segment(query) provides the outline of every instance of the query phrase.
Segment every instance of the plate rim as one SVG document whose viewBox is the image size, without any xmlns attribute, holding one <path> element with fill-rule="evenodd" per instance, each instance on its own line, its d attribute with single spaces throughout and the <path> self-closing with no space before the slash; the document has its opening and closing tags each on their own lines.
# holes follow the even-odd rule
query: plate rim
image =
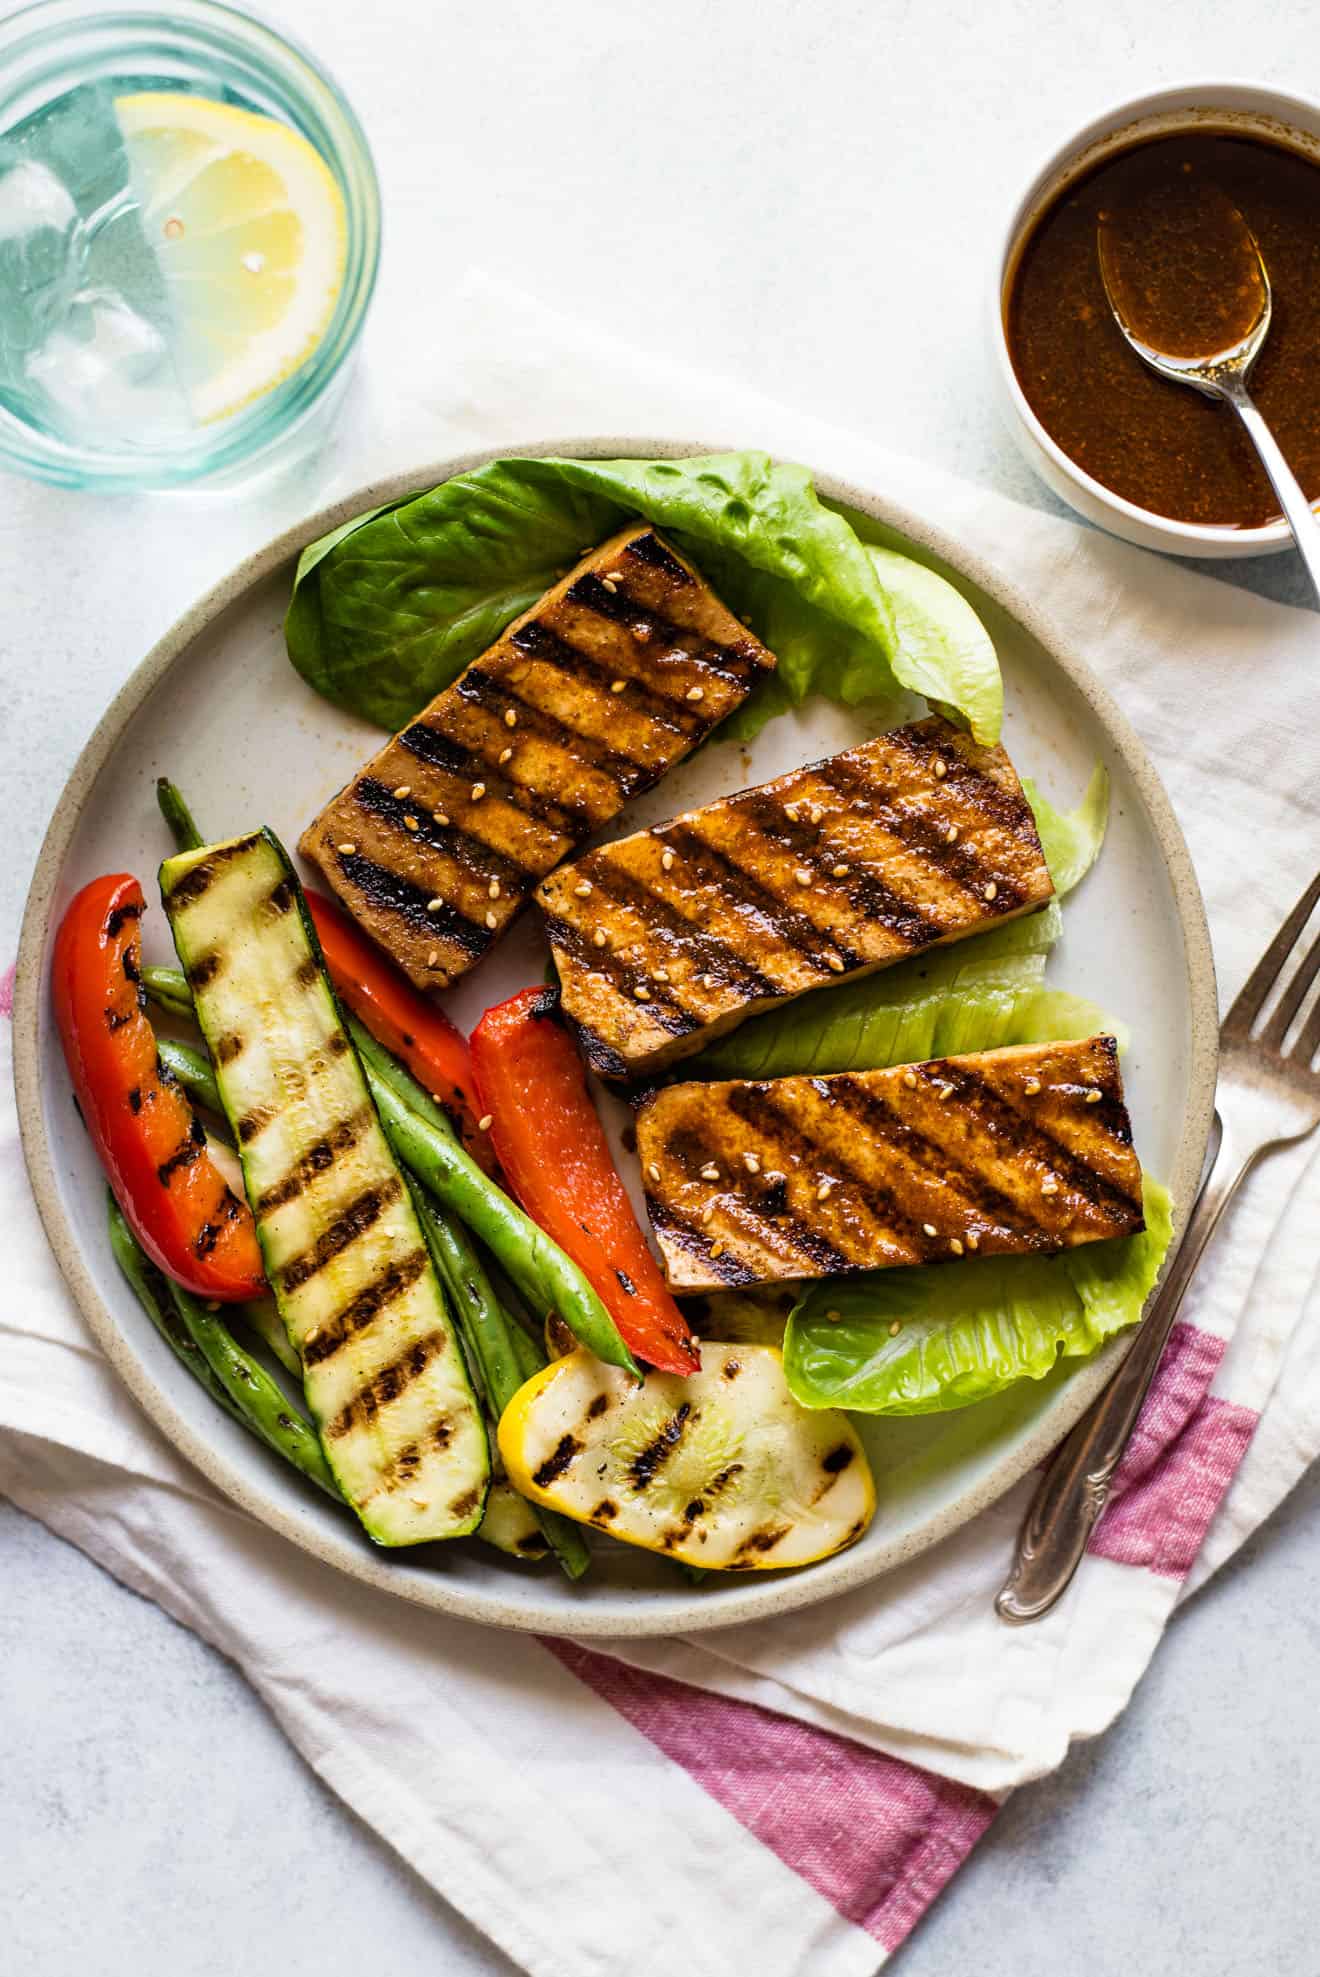
<svg viewBox="0 0 1320 1977">
<path fill-rule="evenodd" d="M 795 1575 L 740 1578 L 714 1601 L 678 1591 L 651 1597 L 635 1611 L 611 1611 L 612 1595 L 592 1605 L 589 1586 L 561 1620 L 522 1609 L 515 1595 L 458 1586 L 444 1575 L 399 1577 L 387 1552 L 370 1550 L 347 1525 L 342 1539 L 329 1537 L 273 1499 L 229 1457 L 198 1434 L 133 1350 L 93 1280 L 61 1201 L 54 1158 L 45 1126 L 39 1059 L 40 1019 L 53 900 L 63 864 L 94 785 L 129 724 L 160 683 L 218 617 L 322 535 L 363 510 L 442 483 L 500 458 L 677 458 L 730 450 L 687 440 L 580 435 L 475 449 L 414 470 L 377 477 L 285 529 L 222 576 L 159 638 L 114 694 L 69 772 L 38 854 L 20 931 L 13 1012 L 14 1078 L 22 1147 L 39 1215 L 64 1279 L 112 1369 L 172 1445 L 238 1507 L 322 1562 L 357 1580 L 434 1611 L 516 1631 L 543 1631 L 551 1623 L 584 1638 L 655 1638 L 704 1632 L 809 1607 L 875 1580 L 905 1564 L 986 1510 L 1043 1459 L 1091 1404 L 1131 1345 L 1136 1327 L 1120 1335 L 1071 1377 L 1055 1408 L 983 1477 L 915 1530 L 865 1551 L 849 1550 Z M 826 498 L 858 508 L 972 584 L 1025 630 L 1084 698 L 1132 779 L 1163 858 L 1182 936 L 1190 1021 L 1187 1103 L 1168 1185 L 1176 1203 L 1190 1205 L 1200 1178 L 1213 1118 L 1218 1052 L 1218 997 L 1205 907 L 1182 829 L 1145 746 L 1106 687 L 1023 591 L 903 502 L 808 466 L 814 485 Z M 1166 1272 L 1182 1241 L 1185 1205 L 1164 1263 Z"/>
</svg>

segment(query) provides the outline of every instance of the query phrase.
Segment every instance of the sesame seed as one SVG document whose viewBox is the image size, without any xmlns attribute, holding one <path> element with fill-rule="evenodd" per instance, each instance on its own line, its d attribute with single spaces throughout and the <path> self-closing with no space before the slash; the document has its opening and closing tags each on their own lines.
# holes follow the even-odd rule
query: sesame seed
<svg viewBox="0 0 1320 1977">
<path fill-rule="evenodd" d="M 722 1241 L 718 1240 L 710 1246 L 710 1255 L 713 1260 L 718 1257 L 725 1251 L 725 1245 Z"/>
<path fill-rule="evenodd" d="M 428 901 L 426 909 L 428 913 L 438 913 L 443 910 L 444 902 L 440 897 L 435 897 Z"/>
<path fill-rule="evenodd" d="M 593 887 L 591 882 L 583 880 L 574 886 L 574 895 L 579 898 L 588 898 L 592 893 Z"/>
<path fill-rule="evenodd" d="M 409 814 L 404 817 L 403 821 L 406 829 L 411 832 L 416 833 L 420 827 L 418 818 L 413 815 Z"/>
<path fill-rule="evenodd" d="M 836 878 L 843 878 L 849 874 L 850 868 L 846 863 L 841 863 L 835 865 L 832 869 L 832 875 Z"/>
<path fill-rule="evenodd" d="M 623 570 L 617 568 L 607 573 L 608 579 L 618 584 L 622 584 L 625 579 L 625 574 Z"/>
<path fill-rule="evenodd" d="M 896 1336 L 899 1332 L 901 1328 L 901 1323 L 897 1318 L 890 1322 L 889 1329 L 890 1336 Z"/>
<path fill-rule="evenodd" d="M 488 895 L 490 899 L 495 900 L 501 897 L 501 889 L 500 882 L 496 879 L 491 879 L 488 889 Z"/>
<path fill-rule="evenodd" d="M 486 792 L 486 785 L 482 782 L 478 781 L 472 785 L 471 792 L 471 799 L 479 802 Z"/>
<path fill-rule="evenodd" d="M 668 871 L 672 869 L 675 862 L 675 855 L 672 850 L 665 850 L 662 855 L 661 862 L 663 870 Z"/>
<path fill-rule="evenodd" d="M 602 948 L 606 946 L 608 937 L 604 930 L 598 928 L 593 934 L 593 944 L 598 948 Z"/>
<path fill-rule="evenodd" d="M 933 771 L 937 780 L 943 780 L 947 775 L 947 764 L 941 757 L 937 757 L 933 766 Z"/>
<path fill-rule="evenodd" d="M 964 1246 L 962 1241 L 956 1237 L 950 1240 L 950 1249 L 953 1254 L 957 1256 L 963 1255 L 964 1251 Z"/>
<path fill-rule="evenodd" d="M 967 1235 L 966 1241 L 966 1245 L 969 1250 L 975 1251 L 979 1249 L 980 1243 L 980 1238 L 977 1233 L 972 1232 Z"/>
<path fill-rule="evenodd" d="M 816 1192 L 816 1199 L 822 1202 L 827 1199 L 832 1190 L 834 1184 L 830 1179 L 824 1179 L 818 1186 Z"/>
<path fill-rule="evenodd" d="M 760 1173 L 760 1158 L 753 1152 L 747 1152 L 744 1156 L 744 1162 L 748 1171 L 754 1175 Z"/>
<path fill-rule="evenodd" d="M 958 840 L 959 834 L 959 826 L 955 823 L 950 823 L 946 829 L 945 834 L 945 841 L 950 844 L 954 843 Z"/>
<path fill-rule="evenodd" d="M 812 879 L 812 874 L 806 867 L 800 867 L 795 870 L 795 878 L 798 884 L 804 886 L 810 886 Z"/>
<path fill-rule="evenodd" d="M 810 820 L 812 824 L 818 824 L 823 816 L 824 812 L 822 805 L 813 803 L 810 807 L 809 814 Z"/>
<path fill-rule="evenodd" d="M 442 826 L 448 826 L 451 821 L 447 813 L 438 810 L 433 813 L 435 822 Z"/>
<path fill-rule="evenodd" d="M 934 1238 L 937 1234 L 936 1226 L 928 1222 L 923 1224 L 923 1233 L 928 1237 Z"/>
<path fill-rule="evenodd" d="M 351 856 L 356 853 L 357 847 L 355 843 L 351 841 L 346 841 L 337 844 L 337 851 L 342 855 L 347 856 Z"/>
<path fill-rule="evenodd" d="M 513 754 L 513 750 L 511 746 L 506 746 L 499 754 L 498 761 L 501 766 L 507 764 L 512 758 Z"/>
<path fill-rule="evenodd" d="M 996 882 L 992 880 L 985 884 L 984 889 L 984 896 L 987 901 L 992 901 L 998 896 L 998 888 Z"/>
<path fill-rule="evenodd" d="M 652 1161 L 648 1166 L 648 1174 L 650 1179 L 654 1182 L 658 1182 L 661 1177 L 661 1171 L 659 1165 Z"/>
<path fill-rule="evenodd" d="M 840 1322 L 842 1314 L 838 1309 L 830 1308 L 825 1314 L 827 1321 L 833 1323 Z"/>
<path fill-rule="evenodd" d="M 634 992 L 634 998 L 641 1002 L 647 1002 L 650 998 L 650 991 L 645 983 L 636 985 Z"/>
<path fill-rule="evenodd" d="M 617 589 L 617 585 L 614 579 L 608 576 L 602 576 L 601 581 L 604 588 L 613 594 Z"/>
<path fill-rule="evenodd" d="M 1103 1096 L 1101 1089 L 1092 1087 L 1087 1090 L 1085 1096 L 1085 1101 L 1088 1105 L 1099 1103 Z"/>
<path fill-rule="evenodd" d="M 498 917 L 494 912 L 488 910 L 485 916 L 485 924 L 488 929 L 494 931 L 498 924 Z"/>
<path fill-rule="evenodd" d="M 1027 1078 L 1024 1084 L 1024 1091 L 1027 1096 L 1034 1096 L 1040 1093 L 1042 1087 L 1040 1078 L 1032 1076 Z"/>
<path fill-rule="evenodd" d="M 621 694 L 625 691 L 627 684 L 626 679 L 615 679 L 611 684 L 610 689 L 611 693 L 616 695 Z"/>
<path fill-rule="evenodd" d="M 662 967 L 658 967 L 653 971 L 655 980 L 662 983 L 668 983 L 670 979 L 668 971 Z"/>
<path fill-rule="evenodd" d="M 940 1102 L 946 1102 L 953 1094 L 954 1088 L 952 1084 L 946 1083 L 940 1084 L 938 1095 Z"/>
<path fill-rule="evenodd" d="M 700 1171 L 701 1178 L 708 1181 L 718 1181 L 720 1177 L 719 1167 L 713 1163 L 707 1163 Z"/>
<path fill-rule="evenodd" d="M 791 822 L 796 823 L 799 821 L 799 810 L 796 804 L 790 803 L 785 806 L 785 815 Z"/>
<path fill-rule="evenodd" d="M 903 1082 L 906 1088 L 911 1089 L 916 1089 L 918 1082 L 916 1072 L 910 1069 L 904 1073 Z"/>
<path fill-rule="evenodd" d="M 393 795 L 396 800 L 405 800 L 411 793 L 411 785 L 407 784 L 402 784 L 394 789 Z"/>
<path fill-rule="evenodd" d="M 834 973 L 841 973 L 845 971 L 845 964 L 841 957 L 837 955 L 830 955 L 827 959 L 827 965 Z"/>
<path fill-rule="evenodd" d="M 1048 1196 L 1056 1194 L 1059 1190 L 1059 1182 L 1051 1176 L 1042 1182 L 1041 1190 L 1042 1194 Z"/>
<path fill-rule="evenodd" d="M 432 968 L 436 966 L 438 961 L 438 950 L 431 950 L 428 952 L 426 964 L 428 968 Z"/>
<path fill-rule="evenodd" d="M 704 699 L 704 688 L 697 686 L 693 686 L 687 690 L 686 699 L 690 702 L 699 702 Z"/>
<path fill-rule="evenodd" d="M 512 729 L 516 727 L 518 718 L 516 710 L 510 708 L 505 711 L 503 718 L 507 728 Z"/>
<path fill-rule="evenodd" d="M 481 1116 L 478 1120 L 478 1130 L 482 1132 L 488 1132 L 493 1122 L 493 1115 L 488 1113 Z"/>
<path fill-rule="evenodd" d="M 703 1226 L 709 1224 L 714 1217 L 715 1209 L 714 1204 L 707 1204 L 703 1210 L 700 1219 Z"/>
</svg>

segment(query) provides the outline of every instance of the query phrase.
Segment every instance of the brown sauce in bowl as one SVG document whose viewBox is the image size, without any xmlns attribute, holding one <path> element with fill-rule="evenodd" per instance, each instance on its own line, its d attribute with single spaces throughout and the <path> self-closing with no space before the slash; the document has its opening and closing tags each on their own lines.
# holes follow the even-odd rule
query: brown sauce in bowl
<svg viewBox="0 0 1320 1977">
<path fill-rule="evenodd" d="M 1181 521 L 1241 528 L 1260 526 L 1278 517 L 1280 508 L 1254 451 L 1231 409 L 1154 374 L 1129 347 L 1112 316 L 1100 265 L 1099 234 L 1122 237 L 1125 270 L 1143 285 L 1139 299 L 1170 352 L 1191 354 L 1194 345 L 1247 325 L 1249 272 L 1240 236 L 1235 241 L 1225 205 L 1237 208 L 1260 250 L 1273 292 L 1272 326 L 1251 375 L 1251 390 L 1311 501 L 1320 500 L 1320 166 L 1299 152 L 1262 139 L 1202 129 L 1151 141 L 1113 155 L 1071 185 L 1044 211 L 1027 237 L 1006 284 L 1005 327 L 1013 369 L 1035 416 L 1065 453 L 1096 480 L 1141 508 Z M 1149 251 L 1138 273 L 1138 224 L 1149 225 Z M 1223 271 L 1217 291 L 1205 272 L 1216 265 Z"/>
</svg>

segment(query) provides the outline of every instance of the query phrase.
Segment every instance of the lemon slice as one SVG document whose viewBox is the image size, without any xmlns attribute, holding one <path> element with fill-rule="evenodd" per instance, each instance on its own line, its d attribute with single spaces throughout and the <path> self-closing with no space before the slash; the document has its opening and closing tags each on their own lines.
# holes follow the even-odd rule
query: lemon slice
<svg viewBox="0 0 1320 1977">
<path fill-rule="evenodd" d="M 203 423 L 226 417 L 278 385 L 307 359 L 326 332 L 342 288 L 346 261 L 346 221 L 342 192 L 322 157 L 298 131 L 262 114 L 187 93 L 153 92 L 117 97 L 114 108 L 127 153 L 142 225 L 165 281 L 176 328 L 178 373 L 196 419 Z"/>
</svg>

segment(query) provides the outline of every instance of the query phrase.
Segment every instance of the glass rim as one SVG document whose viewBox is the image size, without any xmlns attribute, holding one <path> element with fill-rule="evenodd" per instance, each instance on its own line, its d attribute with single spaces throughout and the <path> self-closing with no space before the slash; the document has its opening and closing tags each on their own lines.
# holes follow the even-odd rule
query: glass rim
<svg viewBox="0 0 1320 1977">
<path fill-rule="evenodd" d="M 268 104 L 312 144 L 334 175 L 345 203 L 346 262 L 339 296 L 326 332 L 289 376 L 214 426 L 194 428 L 187 443 L 152 447 L 83 446 L 46 432 L 0 407 L 0 467 L 61 484 L 114 490 L 174 487 L 225 472 L 269 449 L 309 417 L 354 352 L 379 272 L 380 188 L 369 143 L 353 108 L 329 71 L 297 40 L 259 15 L 230 6 L 223 0 L 172 0 L 168 8 L 142 0 L 33 0 L 0 19 L 0 142 L 14 122 L 25 92 L 41 91 L 27 115 L 86 80 L 93 51 L 112 69 L 115 57 L 140 64 L 155 37 L 174 59 L 210 60 L 220 70 L 227 56 L 264 83 Z"/>
</svg>

